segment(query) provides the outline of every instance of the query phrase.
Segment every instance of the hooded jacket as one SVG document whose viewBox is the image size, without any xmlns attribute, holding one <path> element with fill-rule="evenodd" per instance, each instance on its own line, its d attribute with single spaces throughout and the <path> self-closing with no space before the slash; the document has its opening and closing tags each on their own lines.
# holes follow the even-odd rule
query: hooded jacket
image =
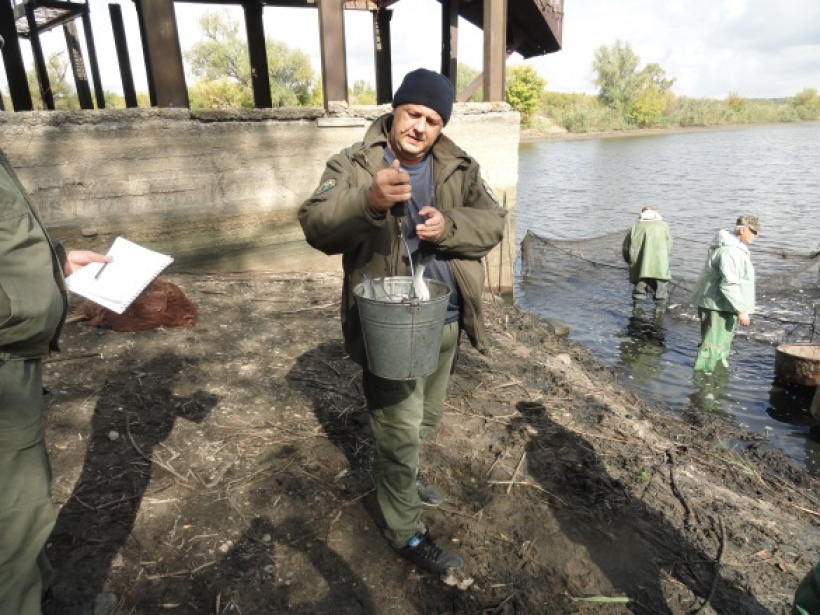
<svg viewBox="0 0 820 615">
<path fill-rule="evenodd" d="M 629 265 L 629 279 L 632 284 L 637 284 L 641 278 L 648 278 L 662 280 L 671 280 L 669 257 L 673 243 L 671 233 L 666 222 L 662 220 L 642 220 L 633 225 L 625 237 L 622 247 L 622 254 L 625 260 Z"/>
<path fill-rule="evenodd" d="M 385 168 L 384 153 L 393 116 L 388 114 L 376 120 L 368 129 L 363 140 L 335 155 L 328 161 L 318 189 L 301 205 L 298 216 L 308 243 L 325 254 L 342 254 L 344 275 L 341 310 L 341 322 L 347 350 L 353 359 L 364 366 L 366 359 L 357 306 L 352 290 L 367 273 L 372 279 L 395 275 L 409 275 L 400 237 L 399 217 L 376 213 L 370 206 L 367 194 L 376 173 Z M 460 325 L 474 346 L 481 352 L 486 352 L 486 337 L 482 316 L 481 299 L 484 287 L 484 270 L 480 260 L 503 238 L 506 210 L 497 203 L 491 191 L 481 177 L 479 164 L 443 134 L 432 147 L 436 207 L 445 216 L 446 228 L 435 247 L 437 253 L 448 259 L 462 299 Z"/>
<path fill-rule="evenodd" d="M 720 230 L 710 246 L 706 263 L 699 277 L 692 302 L 699 307 L 707 309 L 728 312 L 753 314 L 755 309 L 755 274 L 748 247 L 729 231 Z"/>
<path fill-rule="evenodd" d="M 68 304 L 60 257 L 52 244 L 36 211 L 5 155 L 0 151 L 0 360 L 39 358 L 47 355 L 50 350 L 57 350 L 57 340 L 67 312 Z"/>
</svg>

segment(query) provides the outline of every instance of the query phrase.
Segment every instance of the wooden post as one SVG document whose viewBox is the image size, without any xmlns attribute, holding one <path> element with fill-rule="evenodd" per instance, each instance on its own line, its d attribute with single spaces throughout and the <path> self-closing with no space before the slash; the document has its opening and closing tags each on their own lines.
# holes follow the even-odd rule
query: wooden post
<svg viewBox="0 0 820 615">
<path fill-rule="evenodd" d="M 393 15 L 392 11 L 385 9 L 380 9 L 373 12 L 374 43 L 376 78 L 376 91 L 377 105 L 386 104 L 392 102 L 392 59 L 390 23 Z"/>
<path fill-rule="evenodd" d="M 0 33 L 5 41 L 2 53 L 9 89 L 12 106 L 16 112 L 33 110 L 33 103 L 30 90 L 28 86 L 19 40 L 17 35 L 13 8 L 10 0 L 0 0 Z"/>
<path fill-rule="evenodd" d="M 503 102 L 505 98 L 505 81 L 507 0 L 484 0 L 483 9 L 484 41 L 484 65 L 483 98 L 485 102 Z"/>
<path fill-rule="evenodd" d="M 263 5 L 258 3 L 243 3 L 246 31 L 248 41 L 252 83 L 255 108 L 272 108 L 272 101 L 269 73 L 266 51 L 266 47 L 263 18 Z"/>
<path fill-rule="evenodd" d="M 458 43 L 458 18 L 459 0 L 441 0 L 442 4 L 442 39 L 441 62 L 441 70 L 442 74 L 450 79 L 454 87 L 457 87 Z"/>
<path fill-rule="evenodd" d="M 189 102 L 185 79 L 182 56 L 174 11 L 173 0 L 138 0 L 141 6 L 144 25 L 144 37 L 143 42 L 150 65 L 150 78 L 153 82 L 156 98 L 156 105 L 161 108 L 189 108 Z"/>
<path fill-rule="evenodd" d="M 64 34 L 68 51 L 69 61 L 74 79 L 77 95 L 81 109 L 93 109 L 94 107 L 89 84 L 76 27 L 75 22 L 72 20 L 63 25 Z"/>
<path fill-rule="evenodd" d="M 41 44 L 39 38 L 39 34 L 34 13 L 35 8 L 33 2 L 27 2 L 25 5 L 25 11 L 30 34 L 30 38 L 42 101 L 46 109 L 51 110 L 55 109 L 54 101 Z"/>
<path fill-rule="evenodd" d="M 113 3 L 109 5 L 109 10 L 114 38 L 126 107 L 131 108 L 135 108 L 138 106 L 131 65 L 128 50 L 124 24 L 121 9 L 121 5 Z"/>
<path fill-rule="evenodd" d="M 89 0 L 87 0 L 82 14 L 83 26 L 89 58 L 89 62 L 96 96 L 97 109 L 105 109 L 105 99 L 100 74 L 95 42 L 90 17 L 90 13 Z"/>
<path fill-rule="evenodd" d="M 325 110 L 329 110 L 329 104 L 336 102 L 348 103 L 348 94 L 346 60 L 346 51 L 344 25 L 344 12 L 342 0 L 319 0 L 319 18 L 321 53 L 321 65 L 324 101 Z"/>
</svg>

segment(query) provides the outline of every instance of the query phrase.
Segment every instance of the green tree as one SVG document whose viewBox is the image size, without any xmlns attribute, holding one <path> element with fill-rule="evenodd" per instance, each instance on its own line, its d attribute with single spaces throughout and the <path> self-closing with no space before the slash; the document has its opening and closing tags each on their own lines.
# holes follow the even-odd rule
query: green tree
<svg viewBox="0 0 820 615">
<path fill-rule="evenodd" d="M 352 105 L 376 105 L 376 95 L 373 87 L 367 80 L 357 80 L 349 90 L 349 103 Z"/>
<path fill-rule="evenodd" d="M 465 64 L 458 63 L 457 68 L 457 74 L 456 95 L 457 95 L 466 89 L 481 73 L 479 70 Z M 483 97 L 483 91 L 480 86 L 467 100 L 466 102 L 481 102 Z"/>
<path fill-rule="evenodd" d="M 523 124 L 528 124 L 540 103 L 547 82 L 531 65 L 523 64 L 514 66 L 508 71 L 506 90 L 506 100 L 513 108 L 521 114 Z"/>
<path fill-rule="evenodd" d="M 48 75 L 50 87 L 56 109 L 69 110 L 76 110 L 80 108 L 79 100 L 74 87 L 68 80 L 69 65 L 64 52 L 57 52 L 49 55 L 46 61 L 46 70 Z M 42 99 L 36 70 L 33 68 L 26 73 L 28 85 L 31 92 L 33 104 L 35 108 L 45 109 L 45 105 Z"/>
<path fill-rule="evenodd" d="M 815 120 L 820 119 L 820 97 L 817 90 L 813 88 L 806 88 L 792 98 L 789 102 L 795 113 L 798 119 L 805 120 Z"/>
<path fill-rule="evenodd" d="M 215 107 L 247 106 L 247 101 L 253 101 L 252 84 L 249 55 L 246 42 L 240 34 L 239 23 L 231 19 L 229 13 L 225 10 L 214 13 L 207 13 L 200 18 L 199 23 L 204 37 L 183 54 L 198 81 L 191 89 L 192 106 L 204 105 Z M 289 47 L 283 43 L 267 38 L 265 42 L 273 106 L 288 106 L 309 105 L 316 101 L 317 78 L 311 66 L 309 57 L 303 52 Z"/>
<path fill-rule="evenodd" d="M 625 113 L 639 97 L 645 79 L 638 72 L 639 59 L 629 44 L 618 40 L 612 47 L 602 46 L 596 51 L 592 65 L 597 74 L 595 83 L 599 90 L 599 97 L 603 104 Z"/>
<path fill-rule="evenodd" d="M 674 83 L 674 78 L 669 78 L 659 64 L 651 63 L 639 70 L 640 59 L 629 44 L 618 40 L 611 48 L 603 46 L 597 50 L 593 63 L 593 69 L 597 72 L 596 84 L 599 88 L 599 99 L 604 105 L 621 113 L 628 122 L 642 126 L 657 125 L 674 104 L 675 100 L 671 88 Z"/>
<path fill-rule="evenodd" d="M 248 88 L 224 76 L 213 80 L 202 79 L 196 82 L 189 90 L 189 101 L 191 108 L 254 108 L 253 92 Z"/>
<path fill-rule="evenodd" d="M 656 87 L 652 86 L 644 89 L 633 103 L 630 108 L 627 115 L 629 120 L 641 127 L 646 127 L 655 125 L 666 109 L 667 105 L 667 100 L 663 93 Z"/>
<path fill-rule="evenodd" d="M 734 114 L 738 115 L 742 113 L 747 108 L 748 101 L 737 93 L 735 92 L 731 92 L 727 95 L 726 102 L 727 106 L 731 109 Z"/>
</svg>

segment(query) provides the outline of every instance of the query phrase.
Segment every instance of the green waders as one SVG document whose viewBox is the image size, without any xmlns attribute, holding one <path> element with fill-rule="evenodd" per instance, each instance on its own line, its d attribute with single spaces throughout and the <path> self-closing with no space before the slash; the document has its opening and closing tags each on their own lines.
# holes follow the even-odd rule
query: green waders
<svg viewBox="0 0 820 615">
<path fill-rule="evenodd" d="M 44 553 L 44 546 L 56 520 L 56 516 L 50 493 L 51 471 L 44 440 L 44 404 L 42 384 L 42 367 L 40 359 L 0 361 L 0 612 L 18 615 L 40 615 L 42 595 L 52 579 L 52 571 Z"/>
<path fill-rule="evenodd" d="M 731 349 L 737 318 L 737 314 L 731 312 L 714 310 L 703 308 L 698 308 L 698 315 L 700 320 L 702 341 L 699 347 L 694 367 L 694 371 L 714 371 L 717 365 L 721 364 L 724 368 L 728 366 L 728 359 Z"/>
<path fill-rule="evenodd" d="M 792 615 L 816 615 L 820 614 L 820 561 L 807 574 L 801 582 L 796 590 Z"/>
<path fill-rule="evenodd" d="M 375 446 L 376 494 L 386 525 L 385 533 L 393 548 L 403 548 L 415 533 L 426 530 L 420 518 L 422 506 L 417 492 L 416 479 L 418 470 L 420 441 L 437 425 L 443 415 L 444 401 L 458 346 L 459 335 L 458 322 L 445 325 L 436 372 L 426 378 L 404 381 L 383 379 L 364 369 L 364 388 Z"/>
</svg>

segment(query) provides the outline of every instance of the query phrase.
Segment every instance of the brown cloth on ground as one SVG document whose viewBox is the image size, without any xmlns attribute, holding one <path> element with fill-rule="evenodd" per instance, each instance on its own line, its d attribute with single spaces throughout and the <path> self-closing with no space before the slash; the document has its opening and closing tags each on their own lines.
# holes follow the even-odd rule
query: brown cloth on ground
<svg viewBox="0 0 820 615">
<path fill-rule="evenodd" d="M 119 332 L 143 331 L 163 327 L 195 327 L 197 318 L 197 309 L 177 285 L 160 277 L 152 281 L 133 303 L 120 315 L 89 300 L 83 301 L 74 314 L 88 319 L 91 326 L 106 328 Z"/>
</svg>

